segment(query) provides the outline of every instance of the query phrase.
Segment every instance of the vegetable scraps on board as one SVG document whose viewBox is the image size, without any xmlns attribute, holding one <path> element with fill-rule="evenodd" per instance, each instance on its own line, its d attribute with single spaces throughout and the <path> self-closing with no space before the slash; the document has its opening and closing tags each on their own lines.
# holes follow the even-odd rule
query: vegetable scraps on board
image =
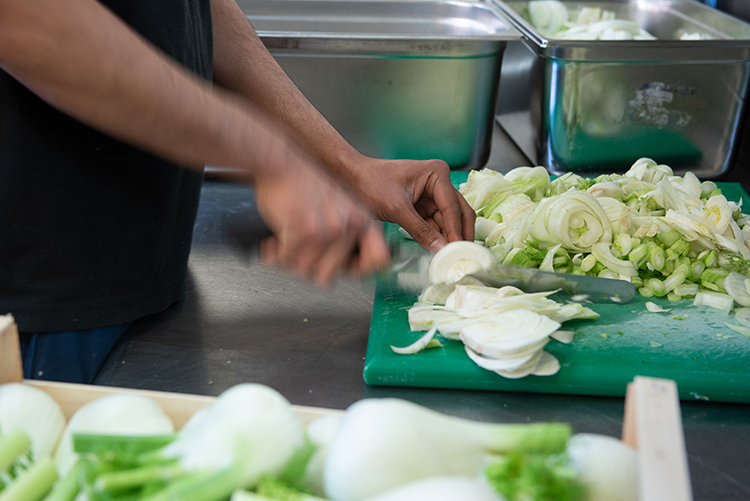
<svg viewBox="0 0 750 501">
<path fill-rule="evenodd" d="M 64 418 L 58 404 L 41 390 L 24 384 L 0 385 L 0 501 L 457 501 L 637 501 L 636 451 L 613 437 L 572 433 L 570 426 L 562 423 L 484 423 L 443 414 L 399 399 L 365 399 L 350 406 L 345 412 L 328 414 L 304 426 L 289 402 L 275 390 L 259 384 L 239 384 L 223 392 L 212 405 L 195 413 L 184 427 L 175 433 L 168 417 L 153 400 L 140 395 L 114 394 L 90 402 L 74 413 L 63 435 Z M 66 442 L 72 447 L 52 461 Z M 139 415 L 145 424 L 132 426 Z M 117 416 L 122 410 L 131 420 Z"/>
<path fill-rule="evenodd" d="M 527 294 L 513 287 L 492 288 L 471 275 L 498 263 L 539 268 L 544 271 L 593 276 L 630 281 L 644 298 L 665 297 L 672 302 L 692 298 L 694 306 L 710 306 L 730 313 L 738 305 L 746 308 L 735 310 L 737 324 L 725 323 L 728 327 L 750 338 L 750 278 L 750 216 L 741 213 L 741 202 L 728 201 L 714 182 L 700 180 L 691 172 L 676 177 L 670 167 L 642 157 L 624 174 L 607 174 L 591 179 L 569 173 L 552 180 L 544 167 L 519 167 L 504 174 L 488 169 L 471 172 L 460 190 L 477 215 L 475 231 L 477 242 L 451 242 L 431 258 L 427 274 L 430 283 L 420 294 L 417 302 L 409 309 L 408 318 L 411 331 L 428 331 L 418 341 L 407 347 L 391 347 L 398 354 L 412 354 L 441 344 L 434 337 L 463 341 L 467 355 L 479 366 L 507 378 L 553 375 L 561 368 L 558 359 L 543 350 L 550 339 L 571 343 L 570 331 L 560 331 L 561 324 L 572 319 L 597 319 L 598 313 L 578 303 L 561 304 L 549 298 L 555 291 Z M 669 310 L 647 301 L 646 307 L 651 313 Z"/>
</svg>

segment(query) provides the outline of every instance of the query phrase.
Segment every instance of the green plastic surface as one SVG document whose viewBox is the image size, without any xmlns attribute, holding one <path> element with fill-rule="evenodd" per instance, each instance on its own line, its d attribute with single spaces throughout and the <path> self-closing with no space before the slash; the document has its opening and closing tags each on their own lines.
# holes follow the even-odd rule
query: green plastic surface
<svg viewBox="0 0 750 501">
<path fill-rule="evenodd" d="M 545 349 L 560 360 L 561 369 L 555 376 L 533 376 L 512 380 L 480 368 L 467 357 L 461 342 L 439 338 L 444 346 L 423 351 L 414 355 L 397 355 L 389 346 L 407 346 L 425 333 L 409 331 L 407 311 L 417 299 L 417 294 L 377 281 L 364 373 L 365 382 L 374 385 L 510 391 L 611 396 L 624 396 L 627 384 L 637 375 L 672 379 L 676 381 L 682 399 L 750 403 L 750 339 L 726 327 L 725 322 L 737 324 L 734 317 L 714 308 L 692 306 L 692 299 L 673 303 L 664 298 L 647 299 L 665 308 L 672 308 L 668 313 L 650 313 L 645 306 L 646 299 L 640 296 L 626 304 L 598 304 L 588 305 L 602 316 L 597 320 L 565 322 L 563 329 L 575 331 L 575 340 L 567 346 L 552 339 Z M 737 183 L 717 183 L 729 200 L 737 201 L 742 198 L 744 207 L 750 207 L 750 197 Z M 395 225 L 386 224 L 386 235 L 389 241 L 403 239 Z M 454 185 L 466 180 L 467 172 L 452 172 Z"/>
</svg>

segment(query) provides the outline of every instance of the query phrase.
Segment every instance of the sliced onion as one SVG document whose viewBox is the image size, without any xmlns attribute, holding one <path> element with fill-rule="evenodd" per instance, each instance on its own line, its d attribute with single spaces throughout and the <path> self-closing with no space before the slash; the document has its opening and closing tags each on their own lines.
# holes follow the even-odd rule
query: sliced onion
<svg viewBox="0 0 750 501">
<path fill-rule="evenodd" d="M 650 301 L 645 303 L 645 305 L 648 311 L 653 313 L 666 312 L 672 311 L 671 310 L 671 308 L 667 309 L 663 308 L 658 305 Z"/>
<path fill-rule="evenodd" d="M 508 379 L 519 379 L 527 376 L 533 373 L 542 357 L 545 352 L 539 349 L 531 359 L 522 365 L 515 369 L 510 371 L 500 370 L 494 372 Z"/>
<path fill-rule="evenodd" d="M 615 258 L 612 254 L 610 248 L 610 244 L 606 242 L 601 242 L 592 245 L 591 252 L 597 260 L 609 269 L 618 274 L 630 277 L 639 275 L 637 270 L 632 262 Z"/>
<path fill-rule="evenodd" d="M 455 288 L 455 284 L 442 283 L 438 284 L 430 284 L 424 289 L 418 298 L 419 302 L 444 305 L 447 298 L 453 291 Z"/>
<path fill-rule="evenodd" d="M 515 353 L 522 352 L 537 344 L 548 341 L 549 335 L 559 328 L 560 324 L 544 316 L 528 310 L 515 310 L 493 316 L 486 320 L 479 321 L 462 329 L 460 333 L 461 339 L 476 352 L 490 358 L 499 358 Z"/>
<path fill-rule="evenodd" d="M 612 238 L 612 229 L 608 217 L 595 197 L 585 191 L 570 191 L 562 194 L 543 199 L 534 211 L 528 223 L 528 230 L 531 237 L 540 242 L 550 246 L 561 243 L 564 248 L 576 252 L 587 252 L 595 242 L 609 242 Z"/>
<path fill-rule="evenodd" d="M 491 371 L 504 370 L 511 371 L 519 367 L 534 357 L 541 348 L 532 350 L 526 353 L 510 357 L 496 358 L 489 358 L 482 356 L 475 352 L 469 347 L 465 345 L 465 350 L 470 359 L 476 363 L 481 368 Z"/>
<path fill-rule="evenodd" d="M 558 244 L 548 249 L 542 262 L 539 268 L 542 271 L 555 272 L 553 265 L 553 261 L 555 257 L 556 251 L 560 248 L 562 244 Z"/>
<path fill-rule="evenodd" d="M 536 368 L 532 372 L 531 374 L 537 376 L 550 376 L 555 374 L 560 371 L 561 366 L 559 361 L 556 357 L 545 351 L 537 364 Z"/>
<path fill-rule="evenodd" d="M 411 345 L 404 347 L 396 347 L 391 344 L 391 348 L 395 353 L 404 355 L 409 354 L 415 354 L 421 351 L 427 347 L 433 339 L 434 336 L 437 331 L 438 326 L 436 323 L 427 333 Z"/>
<path fill-rule="evenodd" d="M 732 297 L 726 294 L 715 292 L 701 292 L 696 295 L 693 304 L 695 306 L 708 306 L 722 310 L 729 314 L 733 306 L 733 301 Z"/>
<path fill-rule="evenodd" d="M 495 261 L 494 256 L 489 249 L 478 243 L 465 241 L 456 241 L 448 244 L 435 254 L 430 261 L 428 271 L 429 282 L 433 284 L 456 282 L 464 276 L 473 272 L 490 267 Z"/>
<path fill-rule="evenodd" d="M 568 344 L 572 343 L 574 336 L 574 331 L 558 330 L 551 334 L 550 337 L 556 340 L 561 343 Z"/>
<path fill-rule="evenodd" d="M 437 324 L 443 324 L 461 318 L 454 312 L 446 310 L 442 307 L 433 305 L 415 305 L 408 311 L 408 319 L 411 331 L 423 331 L 428 330 Z"/>
<path fill-rule="evenodd" d="M 731 272 L 724 280 L 724 288 L 734 301 L 743 306 L 750 307 L 750 295 L 747 290 L 746 281 L 749 279 L 745 275 L 737 272 Z"/>
<path fill-rule="evenodd" d="M 750 328 L 743 326 L 726 323 L 725 322 L 725 326 L 749 338 L 750 338 Z"/>
<path fill-rule="evenodd" d="M 477 239 L 484 240 L 500 225 L 496 222 L 483 217 L 477 217 L 475 223 L 475 234 Z"/>
<path fill-rule="evenodd" d="M 742 325 L 746 327 L 750 327 L 750 308 L 743 308 L 735 310 L 735 319 Z"/>
</svg>

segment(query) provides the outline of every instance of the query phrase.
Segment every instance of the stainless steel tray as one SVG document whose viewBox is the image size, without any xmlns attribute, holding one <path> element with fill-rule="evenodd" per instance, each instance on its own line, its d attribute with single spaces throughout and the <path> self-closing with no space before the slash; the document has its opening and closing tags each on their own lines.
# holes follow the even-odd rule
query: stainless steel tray
<svg viewBox="0 0 750 501">
<path fill-rule="evenodd" d="M 239 4 L 269 50 L 303 93 L 349 142 L 365 154 L 382 158 L 443 159 L 453 168 L 478 168 L 485 164 L 489 155 L 502 56 L 508 40 L 520 40 L 520 34 L 496 7 L 482 3 L 439 1 L 239 0 Z"/>
<path fill-rule="evenodd" d="M 554 174 L 572 171 L 587 174 L 625 170 L 639 157 L 646 156 L 671 166 L 679 173 L 689 170 L 704 178 L 717 178 L 729 170 L 736 148 L 737 136 L 744 114 L 750 66 L 750 25 L 692 0 L 581 2 L 565 2 L 571 11 L 587 5 L 615 11 L 618 18 L 633 20 L 656 37 L 654 41 L 577 41 L 546 38 L 529 24 L 527 16 L 528 1 L 493 1 L 524 35 L 524 42 L 508 46 L 497 111 L 498 120 L 532 162 L 547 166 Z M 678 40 L 682 33 L 710 34 L 714 40 Z"/>
</svg>

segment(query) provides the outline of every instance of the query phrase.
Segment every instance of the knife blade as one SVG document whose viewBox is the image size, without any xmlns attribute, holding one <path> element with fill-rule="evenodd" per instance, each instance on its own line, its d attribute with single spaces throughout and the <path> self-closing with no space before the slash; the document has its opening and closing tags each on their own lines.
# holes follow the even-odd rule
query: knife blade
<svg viewBox="0 0 750 501">
<path fill-rule="evenodd" d="M 488 269 L 475 271 L 468 275 L 491 287 L 514 286 L 526 292 L 543 292 L 555 290 L 566 299 L 579 302 L 606 303 L 627 303 L 635 297 L 636 290 L 632 283 L 624 280 L 542 271 L 536 268 L 524 267 L 497 263 Z M 403 290 L 420 293 L 429 283 L 428 276 L 429 262 L 432 256 L 413 242 L 399 242 L 392 247 L 392 266 L 380 277 L 381 281 Z"/>
</svg>

